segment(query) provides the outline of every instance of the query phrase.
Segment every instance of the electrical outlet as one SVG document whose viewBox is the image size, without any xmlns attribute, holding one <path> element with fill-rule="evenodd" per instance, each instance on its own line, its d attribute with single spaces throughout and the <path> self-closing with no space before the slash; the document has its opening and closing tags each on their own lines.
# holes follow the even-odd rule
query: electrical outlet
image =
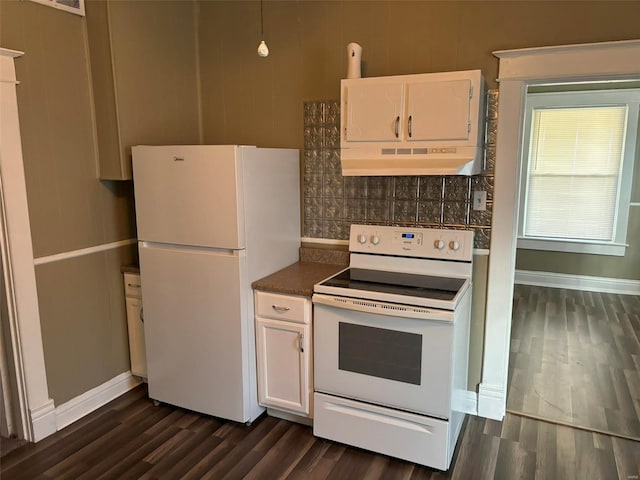
<svg viewBox="0 0 640 480">
<path fill-rule="evenodd" d="M 474 191 L 473 200 L 473 210 L 480 211 L 486 211 L 486 207 L 487 191 Z"/>
</svg>

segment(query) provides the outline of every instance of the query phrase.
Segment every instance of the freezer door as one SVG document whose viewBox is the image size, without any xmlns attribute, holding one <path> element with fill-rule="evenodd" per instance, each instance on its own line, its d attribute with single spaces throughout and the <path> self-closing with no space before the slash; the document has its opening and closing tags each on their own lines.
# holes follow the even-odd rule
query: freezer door
<svg viewBox="0 0 640 480">
<path fill-rule="evenodd" d="M 149 396 L 156 400 L 211 415 L 241 422 L 248 421 L 249 414 L 245 408 L 250 389 L 248 370 L 250 351 L 247 347 L 246 295 L 241 286 L 243 258 L 235 254 L 199 249 L 178 248 L 172 249 L 141 243 L 139 248 L 143 290 L 144 325 L 147 356 Z M 258 396 L 254 388 L 253 397 Z"/>
<path fill-rule="evenodd" d="M 231 249 L 245 249 L 241 163 L 239 148 L 234 146 L 137 146 L 132 148 L 135 197 L 138 239 L 142 241 Z"/>
</svg>

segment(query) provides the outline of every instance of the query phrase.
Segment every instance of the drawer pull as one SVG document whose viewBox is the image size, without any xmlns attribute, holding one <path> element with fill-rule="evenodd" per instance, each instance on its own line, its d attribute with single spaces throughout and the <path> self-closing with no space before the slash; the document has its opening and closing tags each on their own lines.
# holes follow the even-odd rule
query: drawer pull
<svg viewBox="0 0 640 480">
<path fill-rule="evenodd" d="M 127 286 L 131 288 L 141 288 L 141 286 L 137 284 L 128 283 Z"/>
<path fill-rule="evenodd" d="M 272 307 L 276 312 L 280 313 L 284 313 L 290 310 L 290 307 L 284 306 L 279 306 L 274 304 Z"/>
</svg>

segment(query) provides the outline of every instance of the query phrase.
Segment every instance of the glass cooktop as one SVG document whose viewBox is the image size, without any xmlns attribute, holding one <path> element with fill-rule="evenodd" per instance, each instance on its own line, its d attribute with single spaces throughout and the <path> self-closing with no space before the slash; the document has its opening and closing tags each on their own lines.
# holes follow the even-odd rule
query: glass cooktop
<svg viewBox="0 0 640 480">
<path fill-rule="evenodd" d="M 324 281 L 321 285 L 352 290 L 360 290 L 416 297 L 449 301 L 453 299 L 465 283 L 465 279 L 433 276 L 373 270 L 354 268 L 350 268 Z"/>
</svg>

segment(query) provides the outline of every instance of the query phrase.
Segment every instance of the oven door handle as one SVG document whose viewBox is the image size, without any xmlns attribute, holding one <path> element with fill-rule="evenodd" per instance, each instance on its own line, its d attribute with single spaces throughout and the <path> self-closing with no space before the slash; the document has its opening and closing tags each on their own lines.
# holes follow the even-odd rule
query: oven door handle
<svg viewBox="0 0 640 480">
<path fill-rule="evenodd" d="M 444 310 L 430 309 L 419 306 L 397 304 L 370 300 L 345 297 L 324 294 L 314 293 L 312 299 L 314 304 L 320 304 L 332 307 L 395 317 L 410 318 L 422 320 L 437 321 L 448 323 L 452 323 L 454 318 L 453 312 Z"/>
</svg>

